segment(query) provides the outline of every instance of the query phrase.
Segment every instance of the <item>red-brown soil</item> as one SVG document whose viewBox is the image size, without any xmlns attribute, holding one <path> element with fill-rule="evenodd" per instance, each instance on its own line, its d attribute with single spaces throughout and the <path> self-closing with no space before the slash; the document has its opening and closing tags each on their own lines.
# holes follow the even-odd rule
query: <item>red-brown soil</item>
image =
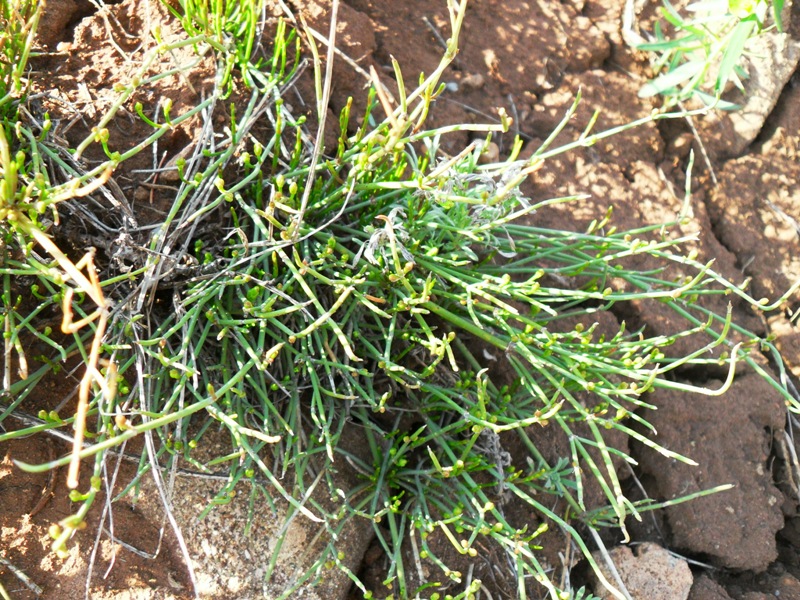
<svg viewBox="0 0 800 600">
<path fill-rule="evenodd" d="M 791 464 L 794 424 L 776 393 L 744 368 L 728 393 L 716 398 L 661 392 L 647 399 L 659 409 L 646 416 L 657 428 L 659 444 L 698 460 L 698 468 L 676 463 L 632 442 L 630 450 L 640 464 L 626 483 L 635 496 L 638 482 L 651 498 L 662 500 L 726 483 L 736 484 L 732 490 L 645 516 L 643 523 L 628 524 L 634 542 L 652 541 L 694 561 L 692 600 L 800 598 L 800 504 L 797 471 Z M 656 104 L 636 96 L 648 74 L 646 59 L 624 45 L 620 32 L 624 0 L 472 0 L 468 9 L 458 56 L 443 78 L 455 85 L 438 100 L 430 124 L 497 121 L 500 107 L 515 119 L 511 132 L 494 140 L 503 155 L 518 134 L 530 152 L 553 131 L 580 89 L 584 100 L 560 140 L 579 136 L 595 109 L 602 110 L 595 131 L 647 116 Z M 70 545 L 70 557 L 61 561 L 49 553 L 48 527 L 71 513 L 63 473 L 30 475 L 13 467 L 13 457 L 37 464 L 69 450 L 64 443 L 41 436 L 0 444 L 0 556 L 42 589 L 41 598 L 191 598 L 191 587 L 175 537 L 157 513 L 126 500 L 113 505 L 113 536 L 128 546 L 116 545 L 106 533 L 91 557 L 103 506 L 91 513 L 87 528 Z M 683 231 L 697 233 L 700 260 L 716 259 L 715 269 L 737 281 L 751 276 L 753 297 L 778 297 L 800 276 L 800 167 L 796 161 L 800 137 L 800 75 L 794 75 L 756 141 L 743 154 L 712 164 L 719 182 L 715 187 L 706 167 L 698 160 L 692 218 Z M 524 192 L 535 199 L 587 192 L 592 198 L 534 214 L 538 225 L 579 230 L 614 206 L 614 224 L 621 229 L 671 220 L 681 208 L 687 154 L 699 145 L 683 122 L 647 125 L 551 161 L 525 185 Z M 77 105 L 86 117 L 64 134 L 72 141 L 87 133 L 92 117 L 108 108 L 114 83 L 134 74 L 137 59 L 155 43 L 149 33 L 157 23 L 166 39 L 179 29 L 158 0 L 124 0 L 97 11 L 85 0 L 48 0 L 38 43 L 48 51 L 33 62 L 34 88 L 46 92 L 48 111 Z M 408 82 L 436 68 L 443 50 L 433 31 L 448 37 L 445 0 L 344 0 L 339 11 L 338 46 L 364 70 L 373 65 L 387 85 L 393 80 L 391 58 L 398 61 Z M 772 333 L 791 373 L 800 377 L 800 339 L 794 319 L 797 303 L 762 319 L 744 306 L 734 306 L 734 320 L 761 334 Z M 188 82 L 174 76 L 140 99 L 151 107 L 160 99 L 171 98 L 175 115 L 196 103 L 211 75 L 210 65 L 197 67 Z M 134 171 L 151 159 L 143 154 L 117 175 L 120 187 L 141 220 L 149 220 L 159 204 Z M 352 95 L 359 114 L 368 81 L 341 60 L 335 63 L 331 121 Z M 380 551 L 365 538 L 354 544 L 354 570 L 378 590 L 386 564 Z M 210 565 L 217 546 L 231 555 L 241 526 L 236 511 L 226 506 L 211 522 L 218 540 L 205 550 Z M 224 585 L 207 597 L 270 597 L 248 582 L 247 567 L 230 560 Z M 658 333 L 674 331 L 676 326 L 658 303 L 633 306 L 625 319 Z M 50 408 L 73 390 L 77 380 L 67 377 L 22 405 L 27 414 Z M 329 1 L 296 0 L 291 7 L 319 31 L 327 31 Z M 562 574 L 564 539 L 556 532 L 543 537 L 543 561 Z M 147 128 L 121 116 L 112 130 L 112 144 L 120 146 L 147 133 Z M 0 580 L 13 599 L 36 598 L 36 594 L 4 564 L 0 564 Z M 162 142 L 161 151 L 172 157 L 192 138 L 197 122 L 190 122 Z M 484 578 L 497 598 L 515 598 L 513 586 L 484 565 Z M 687 382 L 717 388 L 724 372 L 686 373 Z M 347 598 L 349 581 L 339 578 L 324 598 Z M 455 151 L 470 142 L 467 132 L 450 135 L 444 147 Z M 132 474 L 134 465 L 121 461 L 119 481 Z M 548 446 L 555 455 L 565 442 L 555 435 Z M 603 536 L 610 546 L 622 539 L 612 530 Z M 164 67 L 187 57 L 164 56 Z M 195 497 L 186 504 L 202 508 L 205 498 Z M 305 79 L 298 88 L 313 90 Z M 714 308 L 725 311 L 726 298 Z"/>
</svg>

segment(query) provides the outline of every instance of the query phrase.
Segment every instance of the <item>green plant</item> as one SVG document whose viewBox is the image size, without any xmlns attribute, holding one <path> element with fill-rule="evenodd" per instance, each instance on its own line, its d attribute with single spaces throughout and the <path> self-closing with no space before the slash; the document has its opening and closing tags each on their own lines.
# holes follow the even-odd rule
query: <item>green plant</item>
<svg viewBox="0 0 800 600">
<path fill-rule="evenodd" d="M 636 48 L 657 54 L 653 67 L 656 73 L 665 71 L 643 86 L 639 93 L 641 97 L 664 95 L 669 106 L 695 97 L 705 105 L 729 110 L 738 108 L 733 104 L 720 99 L 730 81 L 743 90 L 742 79 L 746 76 L 740 64 L 748 40 L 773 27 L 781 30 L 781 13 L 784 4 L 783 0 L 705 0 L 692 3 L 685 8 L 693 18 L 684 18 L 668 1 L 664 0 L 661 14 L 666 24 L 667 31 L 660 21 L 656 21 L 653 41 L 640 44 Z M 767 27 L 767 13 L 771 7 L 774 23 L 772 27 Z"/>
<path fill-rule="evenodd" d="M 287 524 L 299 513 L 322 525 L 330 537 L 321 555 L 291 581 L 284 598 L 334 565 L 346 571 L 367 598 L 373 595 L 343 563 L 336 537 L 351 519 L 369 519 L 390 560 L 386 586 L 401 599 L 423 592 L 439 595 L 448 583 L 461 586 L 455 598 L 468 598 L 482 587 L 438 557 L 429 537 L 442 535 L 459 553 L 474 557 L 486 546 L 509 557 L 509 575 L 522 598 L 533 579 L 554 598 L 564 598 L 537 557 L 536 540 L 547 527 L 559 527 L 593 561 L 576 525 L 624 527 L 626 519 L 653 506 L 625 499 L 613 458 L 631 459 L 606 441 L 609 429 L 619 431 L 673 458 L 686 461 L 638 432 L 650 428 L 637 412 L 648 390 L 661 387 L 710 394 L 725 391 L 738 361 L 760 368 L 749 354 L 767 344 L 738 329 L 747 343 L 729 343 L 730 317 L 709 313 L 697 299 L 709 294 L 733 294 L 766 308 L 683 251 L 690 238 L 669 236 L 671 223 L 618 233 L 606 214 L 584 232 L 547 230 L 529 222 L 536 209 L 571 197 L 532 202 L 518 189 L 528 175 L 555 156 L 640 124 L 675 115 L 657 114 L 604 133 L 586 132 L 572 143 L 551 150 L 550 145 L 576 109 L 528 161 L 519 160 L 519 143 L 505 162 L 481 166 L 482 143 L 473 143 L 452 157 L 441 150 L 440 137 L 468 128 L 490 135 L 505 126 L 426 127 L 427 111 L 442 89 L 438 80 L 456 53 L 467 2 L 448 1 L 452 34 L 441 65 L 408 91 L 396 64 L 397 104 L 392 106 L 376 80 L 359 127 L 352 124 L 350 103 L 341 111 L 337 147 L 323 150 L 281 99 L 298 68 L 297 35 L 280 24 L 268 60 L 252 62 L 259 51 L 237 15 L 260 14 L 261 5 L 182 5 L 179 13 L 190 38 L 180 43 L 218 51 L 216 89 L 197 109 L 176 117 L 165 107 L 162 124 L 135 107 L 154 133 L 126 153 L 109 150 L 103 131 L 114 111 L 77 150 L 99 143 L 108 155 L 107 171 L 149 145 L 170 127 L 203 110 L 207 117 L 192 158 L 176 162 L 180 183 L 166 217 L 147 230 L 146 243 L 128 243 L 129 263 L 121 270 L 109 256 L 86 260 L 86 283 L 61 260 L 34 224 L 8 243 L 30 251 L 0 271 L 10 292 L 5 323 L 29 323 L 28 333 L 51 340 L 56 351 L 38 371 L 6 386 L 17 398 L 0 417 L 12 414 L 46 374 L 76 356 L 86 365 L 86 396 L 81 413 L 67 419 L 47 412 L 30 426 L 0 435 L 1 440 L 87 423 L 93 438 L 69 457 L 23 469 L 39 471 L 91 456 L 96 461 L 89 489 L 72 493 L 80 509 L 53 530 L 54 549 L 62 552 L 103 486 L 101 467 L 112 451 L 138 435 L 146 438 L 139 471 L 125 493 L 146 473 L 184 461 L 205 472 L 224 464 L 231 474 L 207 509 L 224 502 L 244 483 L 253 497 L 288 505 Z M 665 302 L 704 345 L 689 356 L 669 357 L 662 349 L 677 339 L 621 329 L 608 336 L 598 330 L 597 314 L 631 301 L 649 299 Z M 37 291 L 84 321 L 65 343 L 55 342 L 14 299 L 17 278 L 34 270 L 42 280 Z M 676 368 L 721 362 L 729 367 L 730 377 L 721 390 L 698 389 L 671 379 Z M 570 454 L 550 465 L 537 441 L 535 427 L 558 428 L 570 442 Z M 626 259 L 645 254 L 693 273 L 677 282 L 658 271 L 631 270 Z M 202 463 L 195 451 L 213 426 L 228 431 L 231 447 Z M 17 159 L 22 166 L 58 160 L 42 125 L 37 137 L 20 136 L 38 150 Z M 500 506 L 510 495 L 538 517 L 537 530 L 514 525 Z M 433 580 L 414 584 L 404 545 L 413 547 L 413 564 L 424 559 L 440 567 Z M 229 109 L 219 107 L 234 85 L 232 63 L 253 76 L 242 84 L 240 103 Z M 10 184 L 15 168 L 8 153 L 2 174 L 18 206 L 39 197 Z M 598 509 L 583 501 L 587 477 L 602 489 L 609 506 Z M 339 490 L 332 474 L 348 465 L 360 476 L 353 488 Z M 341 442 L 347 427 L 357 427 L 367 445 L 361 454 Z M 525 449 L 531 461 L 515 465 L 503 446 L 510 440 Z M 103 184 L 98 169 L 74 177 L 85 186 Z M 119 109 L 145 80 L 120 87 Z M 225 223 L 221 235 L 198 227 L 210 218 Z M 707 358 L 707 350 L 725 346 L 729 358 Z M 34 255 L 42 247 L 56 263 Z"/>
<path fill-rule="evenodd" d="M 101 119 L 88 137 L 68 152 L 73 157 L 67 161 L 53 135 L 51 121 L 46 114 L 39 120 L 26 109 L 26 90 L 22 80 L 39 17 L 40 3 L 18 2 L 4 3 L 7 28 L 0 40 L 4 66 L 8 66 L 2 82 L 4 118 L 0 126 L 0 218 L 3 230 L 2 295 L 5 354 L 3 375 L 4 393 L 12 401 L 0 411 L 0 422 L 18 411 L 23 401 L 49 372 L 57 372 L 78 358 L 85 366 L 74 416 L 64 420 L 57 413 L 43 411 L 33 431 L 71 426 L 75 431 L 67 481 L 69 488 L 77 487 L 80 458 L 96 454 L 82 452 L 87 421 L 98 417 L 97 404 L 104 406 L 92 437 L 106 442 L 103 448 L 114 447 L 144 430 L 127 429 L 116 413 L 119 384 L 113 346 L 109 349 L 109 319 L 119 316 L 118 292 L 108 297 L 103 288 L 115 290 L 146 274 L 143 269 L 100 274 L 93 250 L 74 262 L 46 230 L 59 222 L 59 210 L 68 210 L 68 200 L 97 193 L 108 181 L 118 165 L 151 145 L 172 128 L 213 105 L 220 98 L 225 80 L 220 78 L 220 93 L 173 119 L 168 102 L 163 109 L 164 122 L 160 125 L 145 117 L 139 104 L 133 108 L 155 128 L 150 136 L 122 152 L 110 150 L 107 125 L 138 88 L 166 76 L 162 73 L 143 77 L 160 56 L 187 45 L 209 44 L 202 35 L 169 44 L 162 42 L 143 57 L 140 74 L 127 84 L 118 84 L 119 99 Z M 86 493 L 71 492 L 71 500 L 82 503 L 78 511 L 52 528 L 53 550 L 63 555 L 66 541 L 80 528 L 100 488 L 100 476 L 104 458 L 102 451 L 96 458 L 91 487 Z M 34 337 L 56 351 L 55 355 L 34 357 L 42 366 L 30 373 L 25 348 Z M 108 158 L 90 170 L 83 170 L 78 158 L 92 144 L 100 145 Z M 126 203 L 117 203 L 123 227 L 136 222 Z M 178 420 L 195 411 L 168 414 L 152 428 Z M 41 318 L 59 307 L 63 315 L 58 333 L 51 318 Z M 23 300 L 27 294 L 39 301 L 35 309 Z M 15 431 L 1 437 L 0 441 L 17 437 L 21 432 Z M 50 173 L 58 173 L 64 181 L 54 182 Z M 225 154 L 217 166 L 230 159 L 231 153 Z M 273 64 L 273 70 L 287 67 Z M 94 224 L 102 221 L 90 215 Z"/>
<path fill-rule="evenodd" d="M 569 600 L 598 600 L 598 598 L 592 594 L 583 587 L 570 594 Z"/>
<path fill-rule="evenodd" d="M 233 68 L 239 69 L 245 85 L 268 85 L 269 81 L 261 76 L 261 60 L 254 57 L 253 53 L 263 32 L 264 3 L 257 0 L 236 1 L 232 0 L 179 0 L 176 6 L 166 0 L 161 1 L 180 21 L 187 34 L 199 43 L 209 45 L 221 62 L 218 71 L 219 87 L 231 91 Z"/>
<path fill-rule="evenodd" d="M 33 43 L 33 37 L 37 27 L 40 14 L 39 3 L 34 0 L 10 0 L 0 5 L 0 118 L 4 119 L 13 115 L 15 100 L 19 99 L 23 93 L 24 83 L 23 75 L 27 65 Z"/>
</svg>

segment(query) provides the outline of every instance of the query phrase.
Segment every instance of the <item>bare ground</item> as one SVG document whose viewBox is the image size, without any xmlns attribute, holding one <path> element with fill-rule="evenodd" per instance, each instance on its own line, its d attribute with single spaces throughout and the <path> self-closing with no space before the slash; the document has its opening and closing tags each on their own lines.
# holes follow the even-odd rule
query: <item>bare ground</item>
<svg viewBox="0 0 800 600">
<path fill-rule="evenodd" d="M 723 397 L 712 398 L 660 393 L 648 399 L 659 409 L 645 416 L 657 426 L 660 444 L 699 460 L 700 467 L 686 467 L 635 445 L 630 450 L 641 466 L 626 483 L 634 496 L 640 484 L 650 497 L 664 499 L 725 483 L 737 484 L 731 491 L 649 515 L 640 523 L 629 524 L 635 542 L 651 541 L 693 560 L 692 600 L 800 598 L 800 501 L 786 428 L 786 411 L 772 389 L 746 370 Z M 595 108 L 603 109 L 596 130 L 641 118 L 655 106 L 636 95 L 647 75 L 646 61 L 623 44 L 620 31 L 622 0 L 563 1 L 473 0 L 467 13 L 460 54 L 444 78 L 455 86 L 436 104 L 432 124 L 496 121 L 500 106 L 515 119 L 511 133 L 494 139 L 503 155 L 518 134 L 531 150 L 552 131 L 580 89 L 585 100 L 561 139 L 579 135 Z M 42 598 L 189 598 L 191 589 L 175 537 L 160 515 L 153 490 L 115 505 L 105 533 L 97 538 L 101 512 L 95 510 L 63 562 L 49 554 L 48 526 L 71 513 L 63 475 L 29 475 L 12 467 L 12 457 L 35 463 L 68 451 L 61 441 L 37 437 L 0 445 L 0 559 L 0 580 L 15 600 L 38 595 L 5 565 L 9 562 L 41 589 Z M 684 228 L 699 235 L 700 260 L 716 259 L 715 268 L 736 281 L 751 277 L 754 297 L 777 297 L 800 277 L 798 254 L 800 205 L 797 151 L 800 140 L 800 76 L 795 74 L 783 90 L 758 137 L 737 155 L 724 152 L 739 142 L 720 124 L 700 124 L 701 139 L 709 141 L 717 186 L 702 163 L 693 200 L 694 219 Z M 679 211 L 689 149 L 702 150 L 684 122 L 645 126 L 549 163 L 526 184 L 525 192 L 533 198 L 589 192 L 591 199 L 539 212 L 533 217 L 539 225 L 580 229 L 613 205 L 614 223 L 621 229 L 670 219 Z M 111 100 L 114 81 L 133 75 L 137 58 L 153 44 L 148 32 L 159 23 L 166 37 L 178 31 L 159 1 L 126 0 L 97 11 L 85 0 L 49 0 L 39 42 L 49 52 L 34 62 L 34 81 L 46 110 L 67 116 L 77 106 L 86 120 L 61 124 L 66 139 L 79 139 Z M 347 0 L 340 6 L 339 46 L 364 70 L 373 65 L 387 83 L 392 79 L 391 58 L 397 58 L 408 81 L 435 68 L 443 50 L 434 32 L 448 36 L 444 1 Z M 186 535 L 207 598 L 271 598 L 259 559 L 273 519 L 265 509 L 250 538 L 243 539 L 243 509 L 232 502 L 201 523 L 191 519 L 215 492 L 215 481 L 179 484 Z M 799 303 L 763 318 L 743 306 L 734 306 L 734 320 L 757 332 L 772 333 L 792 374 L 800 377 L 800 338 L 793 318 Z M 139 99 L 152 108 L 160 97 L 173 99 L 175 115 L 196 103 L 210 76 L 210 65 L 199 65 L 186 80 L 173 76 Z M 157 216 L 159 191 L 133 172 L 150 164 L 143 154 L 116 176 L 121 189 L 143 221 Z M 352 533 L 347 557 L 369 586 L 379 590 L 386 564 L 365 528 Z M 366 80 L 341 60 L 336 65 L 330 116 L 336 116 L 349 95 L 363 100 Z M 677 325 L 653 302 L 616 317 L 657 332 L 671 332 Z M 26 413 L 52 408 L 75 388 L 74 373 L 25 402 Z M 543 560 L 561 574 L 569 565 L 562 536 L 554 531 L 543 538 Z M 498 598 L 512 597 L 513 589 L 489 558 L 476 568 Z M 320 31 L 326 30 L 327 1 L 297 0 L 292 7 Z M 146 126 L 118 118 L 110 142 L 120 147 L 147 134 Z M 160 150 L 173 157 L 191 140 L 197 123 L 188 123 L 163 142 Z M 349 581 L 333 577 L 316 598 L 348 598 Z M 685 372 L 687 382 L 718 388 L 723 372 Z M 564 440 L 547 431 L 540 435 L 555 456 L 564 449 Z M 455 152 L 469 142 L 467 133 L 451 135 L 446 147 Z M 131 476 L 133 466 L 122 460 L 119 481 Z M 312 88 L 299 82 L 298 109 Z M 613 530 L 603 534 L 610 546 L 622 538 Z M 179 62 L 189 57 L 172 55 L 163 60 Z"/>
</svg>

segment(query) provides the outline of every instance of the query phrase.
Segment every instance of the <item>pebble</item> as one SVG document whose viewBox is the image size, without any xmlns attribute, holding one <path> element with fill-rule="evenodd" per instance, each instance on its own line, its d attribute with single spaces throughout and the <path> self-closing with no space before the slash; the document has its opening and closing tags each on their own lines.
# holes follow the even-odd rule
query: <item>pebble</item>
<svg viewBox="0 0 800 600">
<path fill-rule="evenodd" d="M 500 154 L 499 148 L 497 144 L 493 142 L 489 142 L 488 144 L 484 146 L 483 150 L 477 161 L 481 164 L 489 164 L 497 162 L 499 160 Z"/>
<path fill-rule="evenodd" d="M 481 89 L 485 85 L 485 81 L 484 77 L 480 74 L 467 74 L 461 81 L 461 86 L 468 91 L 476 90 Z"/>
</svg>

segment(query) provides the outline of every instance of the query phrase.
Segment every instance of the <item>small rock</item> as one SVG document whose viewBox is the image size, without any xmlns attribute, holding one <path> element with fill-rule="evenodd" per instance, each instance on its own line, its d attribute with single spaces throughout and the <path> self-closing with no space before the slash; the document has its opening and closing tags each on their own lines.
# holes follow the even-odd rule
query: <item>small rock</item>
<svg viewBox="0 0 800 600">
<path fill-rule="evenodd" d="M 731 597 L 723 587 L 714 581 L 706 574 L 702 574 L 695 580 L 690 593 L 689 600 L 732 600 Z"/>
<path fill-rule="evenodd" d="M 636 555 L 628 546 L 619 546 L 608 552 L 632 600 L 687 600 L 693 581 L 693 577 L 686 561 L 676 557 L 660 546 L 652 543 L 644 543 L 636 548 Z M 595 595 L 604 600 L 615 598 L 593 573 L 590 578 Z M 615 579 L 606 566 L 604 558 L 598 551 L 593 556 L 605 578 L 614 585 Z"/>
<path fill-rule="evenodd" d="M 780 577 L 775 595 L 783 599 L 795 599 L 800 598 L 800 580 L 787 573 Z"/>
<path fill-rule="evenodd" d="M 150 199 L 150 190 L 143 186 L 138 186 L 134 192 L 134 198 L 137 203 L 145 202 Z"/>
<path fill-rule="evenodd" d="M 461 86 L 467 91 L 471 91 L 475 90 L 480 89 L 485 85 L 485 81 L 484 77 L 480 74 L 476 73 L 477 74 L 469 74 L 461 80 Z"/>
<path fill-rule="evenodd" d="M 497 144 L 493 142 L 490 142 L 484 146 L 478 160 L 479 164 L 489 164 L 497 162 L 499 158 L 500 154 L 499 148 Z"/>
<path fill-rule="evenodd" d="M 669 153 L 680 159 L 683 159 L 687 157 L 692 149 L 694 137 L 691 133 L 684 133 L 673 140 L 669 143 L 667 151 Z"/>
</svg>

